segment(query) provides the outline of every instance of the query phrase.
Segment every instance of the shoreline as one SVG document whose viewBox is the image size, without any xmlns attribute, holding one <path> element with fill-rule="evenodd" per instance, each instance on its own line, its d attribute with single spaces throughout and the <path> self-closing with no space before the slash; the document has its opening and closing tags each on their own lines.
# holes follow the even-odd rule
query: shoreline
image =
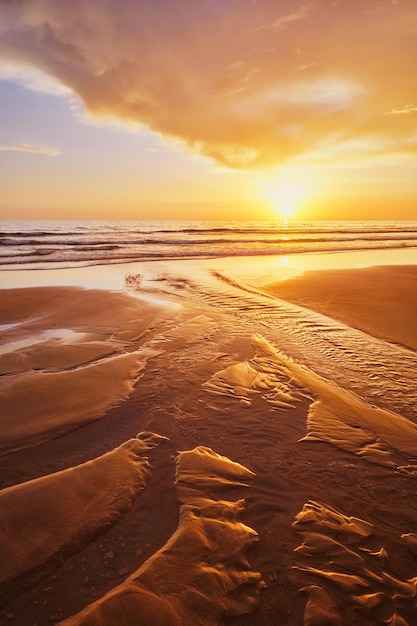
<svg viewBox="0 0 417 626">
<path fill-rule="evenodd" d="M 259 285 L 270 283 L 277 279 L 282 280 L 300 275 L 309 270 L 342 269 L 351 269 L 363 267 L 406 265 L 417 265 L 417 248 L 395 249 L 383 249 L 362 251 L 328 252 L 308 252 L 288 255 L 271 255 L 231 257 L 219 257 L 184 260 L 165 259 L 157 261 L 133 262 L 85 266 L 76 268 L 26 269 L 0 270 L 2 288 L 57 286 L 68 286 L 125 291 L 125 276 L 137 273 L 149 278 L 160 269 L 176 268 L 183 269 L 192 266 L 193 271 L 210 269 L 228 271 L 248 282 L 254 281 Z"/>
</svg>

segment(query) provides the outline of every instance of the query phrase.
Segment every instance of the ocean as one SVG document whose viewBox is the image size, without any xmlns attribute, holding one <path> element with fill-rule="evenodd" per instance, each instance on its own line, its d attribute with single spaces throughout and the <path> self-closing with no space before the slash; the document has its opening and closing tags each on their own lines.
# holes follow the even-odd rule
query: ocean
<svg viewBox="0 0 417 626">
<path fill-rule="evenodd" d="M 0 270 L 69 268 L 114 263 L 171 259 L 192 259 L 236 256 L 290 255 L 311 252 L 333 252 L 417 248 L 417 221 L 345 221 L 273 222 L 127 221 L 0 221 Z"/>
</svg>

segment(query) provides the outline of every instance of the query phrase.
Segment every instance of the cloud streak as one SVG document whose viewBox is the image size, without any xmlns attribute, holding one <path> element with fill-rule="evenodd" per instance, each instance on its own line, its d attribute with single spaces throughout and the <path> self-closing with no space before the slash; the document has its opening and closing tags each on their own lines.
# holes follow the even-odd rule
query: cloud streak
<svg viewBox="0 0 417 626">
<path fill-rule="evenodd" d="M 17 145 L 9 144 L 0 144 L 0 151 L 8 151 L 29 153 L 39 155 L 50 157 L 54 157 L 60 154 L 57 150 L 48 147 L 35 145 L 25 144 L 15 144 Z"/>
<path fill-rule="evenodd" d="M 293 22 L 306 19 L 310 13 L 312 9 L 312 4 L 308 5 L 302 5 L 297 11 L 281 16 L 272 23 L 271 27 L 280 30 L 285 30 Z"/>
<path fill-rule="evenodd" d="M 409 104 L 411 105 L 405 105 L 404 107 L 400 108 L 395 108 L 390 111 L 385 114 L 387 115 L 406 115 L 412 113 L 416 113 L 417 111 L 417 106 L 413 105 Z"/>
<path fill-rule="evenodd" d="M 290 161 L 303 155 L 314 155 L 314 151 L 337 138 L 342 143 L 365 140 L 369 136 L 381 138 L 381 146 L 402 144 L 413 128 L 412 119 L 413 106 L 397 109 L 398 102 L 416 102 L 414 58 L 417 54 L 414 26 L 417 22 L 415 3 L 386 0 L 366 0 L 366 15 L 361 4 L 320 0 L 296 6 L 292 0 L 235 1 L 231 0 L 140 0 L 97 0 L 93 3 L 77 0 L 2 0 L 0 4 L 0 62 L 33 68 L 49 76 L 80 98 L 92 116 L 137 123 L 230 167 L 255 169 Z"/>
</svg>

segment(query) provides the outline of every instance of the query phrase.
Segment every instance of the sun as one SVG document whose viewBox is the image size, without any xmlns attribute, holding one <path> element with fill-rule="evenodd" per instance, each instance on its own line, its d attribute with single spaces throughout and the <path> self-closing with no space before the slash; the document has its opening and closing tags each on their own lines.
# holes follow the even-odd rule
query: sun
<svg viewBox="0 0 417 626">
<path fill-rule="evenodd" d="M 309 186 L 304 180 L 268 180 L 262 185 L 261 194 L 275 216 L 286 221 L 294 219 L 302 208 L 309 195 Z"/>
<path fill-rule="evenodd" d="M 286 219 L 290 219 L 294 214 L 294 210 L 291 206 L 287 205 L 284 206 L 283 205 L 279 212 L 282 217 Z"/>
</svg>

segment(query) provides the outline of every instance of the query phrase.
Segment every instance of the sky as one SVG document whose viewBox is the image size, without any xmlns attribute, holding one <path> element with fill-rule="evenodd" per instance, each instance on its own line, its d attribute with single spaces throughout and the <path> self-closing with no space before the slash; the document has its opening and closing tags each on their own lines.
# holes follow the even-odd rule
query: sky
<svg viewBox="0 0 417 626">
<path fill-rule="evenodd" d="M 417 219 L 417 1 L 409 0 L 0 0 L 0 218 L 42 219 Z"/>
</svg>

